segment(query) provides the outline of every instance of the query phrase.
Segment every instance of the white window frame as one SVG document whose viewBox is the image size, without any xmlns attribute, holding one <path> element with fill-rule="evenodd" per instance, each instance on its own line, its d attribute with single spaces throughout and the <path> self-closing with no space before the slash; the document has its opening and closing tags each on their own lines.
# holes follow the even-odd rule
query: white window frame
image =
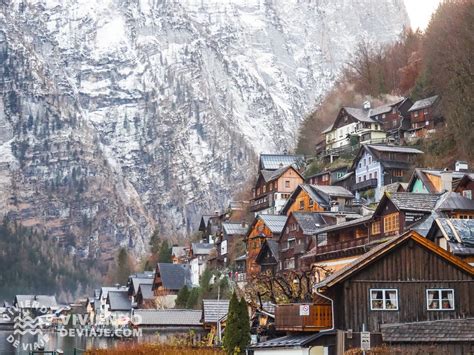
<svg viewBox="0 0 474 355">
<path fill-rule="evenodd" d="M 392 288 L 372 288 L 374 289 L 369 289 L 369 294 L 370 310 L 373 311 L 398 311 L 399 309 L 399 304 L 398 289 Z M 386 308 L 386 292 L 388 291 L 395 291 L 396 295 L 396 308 Z M 382 308 L 373 308 L 373 304 L 372 293 L 374 291 L 382 291 Z"/>
<path fill-rule="evenodd" d="M 455 294 L 454 289 L 446 288 L 429 288 L 431 289 L 426 289 L 426 307 L 427 311 L 451 311 L 455 310 Z M 448 291 L 452 292 L 453 297 L 452 300 L 452 308 L 442 308 L 442 301 L 441 292 L 444 291 Z M 439 298 L 438 298 L 440 303 L 439 304 L 438 308 L 436 309 L 429 308 L 429 306 L 428 301 L 429 303 L 428 292 L 430 292 L 431 291 L 437 291 L 438 293 Z"/>
</svg>

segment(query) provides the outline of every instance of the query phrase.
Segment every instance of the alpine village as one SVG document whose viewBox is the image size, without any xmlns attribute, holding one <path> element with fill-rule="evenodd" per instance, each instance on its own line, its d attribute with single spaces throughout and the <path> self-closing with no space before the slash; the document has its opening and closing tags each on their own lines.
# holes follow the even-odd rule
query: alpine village
<svg viewBox="0 0 474 355">
<path fill-rule="evenodd" d="M 50 315 L 50 323 L 43 327 L 60 331 L 60 317 L 79 315 L 88 321 L 78 327 L 93 329 L 111 328 L 141 330 L 140 337 L 153 336 L 161 345 L 143 344 L 139 351 L 133 347 L 146 341 L 132 336 L 113 352 L 93 350 L 86 354 L 146 354 L 159 353 L 232 354 L 243 353 L 259 355 L 276 354 L 326 355 L 337 354 L 474 354 L 474 171 L 471 158 L 454 153 L 448 160 L 424 159 L 435 144 L 444 149 L 443 135 L 453 124 L 443 107 L 444 90 L 421 96 L 415 87 L 407 96 L 391 95 L 381 102 L 370 95 L 355 98 L 348 104 L 337 101 L 335 113 L 325 117 L 325 126 L 302 133 L 311 140 L 311 154 L 286 151 L 259 153 L 245 188 L 220 210 L 210 210 L 202 216 L 191 238 L 170 241 L 153 236 L 149 244 L 155 256 L 138 273 L 126 266 L 116 271 L 126 276 L 123 283 L 110 282 L 71 303 L 61 301 L 51 294 L 19 294 L 0 305 L 0 329 L 13 328 L 13 318 L 6 317 L 13 311 L 21 315 Z M 470 118 L 461 130 L 455 131 L 455 144 L 463 144 L 462 130 L 469 136 L 474 127 L 471 111 Z M 30 352 L 57 354 L 39 346 Z"/>
</svg>

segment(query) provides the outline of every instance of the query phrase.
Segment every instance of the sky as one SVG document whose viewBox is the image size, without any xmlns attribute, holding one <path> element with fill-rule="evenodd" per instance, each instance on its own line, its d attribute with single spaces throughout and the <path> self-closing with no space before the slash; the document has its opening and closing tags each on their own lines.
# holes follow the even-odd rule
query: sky
<svg viewBox="0 0 474 355">
<path fill-rule="evenodd" d="M 419 27 L 422 31 L 425 30 L 429 22 L 430 18 L 432 14 L 437 8 L 441 0 L 404 0 L 405 5 L 411 22 L 411 27 L 415 30 Z"/>
</svg>

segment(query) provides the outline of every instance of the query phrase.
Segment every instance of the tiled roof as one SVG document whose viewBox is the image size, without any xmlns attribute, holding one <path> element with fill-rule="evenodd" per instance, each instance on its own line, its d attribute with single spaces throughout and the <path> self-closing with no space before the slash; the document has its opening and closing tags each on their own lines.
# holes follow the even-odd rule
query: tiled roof
<svg viewBox="0 0 474 355">
<path fill-rule="evenodd" d="M 150 310 L 140 309 L 134 311 L 134 316 L 142 320 L 136 325 L 157 326 L 201 326 L 202 324 L 200 320 L 202 314 L 200 310 L 170 309 L 164 310 Z"/>
<path fill-rule="evenodd" d="M 403 146 L 396 146 L 377 144 L 368 144 L 367 146 L 372 150 L 383 152 L 405 153 L 422 154 L 423 152 L 417 149 Z"/>
<path fill-rule="evenodd" d="M 396 101 L 392 103 L 388 104 L 385 104 L 374 108 L 370 110 L 370 113 L 369 113 L 371 117 L 381 114 L 387 113 L 391 111 L 393 107 L 402 102 L 406 99 L 405 98 L 401 98 Z"/>
<path fill-rule="evenodd" d="M 315 190 L 324 194 L 325 195 L 332 197 L 354 198 L 354 195 L 348 190 L 343 187 L 339 186 L 321 185 L 311 185 L 311 187 Z"/>
<path fill-rule="evenodd" d="M 242 227 L 242 223 L 234 223 L 224 222 L 226 223 L 222 223 L 222 227 L 226 234 L 231 235 L 245 235 L 247 232 L 248 228 L 246 225 Z"/>
<path fill-rule="evenodd" d="M 359 109 L 361 108 L 344 107 L 344 108 L 348 114 L 349 114 L 361 122 L 376 123 L 376 121 L 370 118 L 369 115 L 369 110 Z"/>
<path fill-rule="evenodd" d="M 312 235 L 316 233 L 318 229 L 319 229 L 323 226 L 327 225 L 327 222 L 322 215 L 316 212 L 293 212 L 292 214 L 295 219 L 305 235 Z"/>
<path fill-rule="evenodd" d="M 140 293 L 141 292 L 143 299 L 147 300 L 151 300 L 154 299 L 154 293 L 152 289 L 153 285 L 151 284 L 140 284 L 139 289 Z"/>
<path fill-rule="evenodd" d="M 128 296 L 128 292 L 126 291 L 109 291 L 108 294 L 108 303 L 110 306 L 110 310 L 113 311 L 130 311 L 131 309 L 131 301 Z"/>
<path fill-rule="evenodd" d="M 371 215 L 345 222 L 340 223 L 322 228 L 317 230 L 316 233 L 319 234 L 325 233 L 346 228 L 356 226 L 361 224 L 366 223 L 372 219 Z"/>
<path fill-rule="evenodd" d="M 416 101 L 413 105 L 413 106 L 407 111 L 410 112 L 422 109 L 427 108 L 433 105 L 438 98 L 438 95 L 436 95 L 431 97 Z"/>
<path fill-rule="evenodd" d="M 214 246 L 212 243 L 192 243 L 192 248 L 194 256 L 195 255 L 209 255 Z"/>
<path fill-rule="evenodd" d="M 447 192 L 441 196 L 437 205 L 436 206 L 436 210 L 441 211 L 469 210 L 474 211 L 474 200 L 465 197 L 455 192 Z"/>
<path fill-rule="evenodd" d="M 137 292 L 139 287 L 141 284 L 145 284 L 152 285 L 153 283 L 153 278 L 142 278 L 132 277 L 132 279 L 133 289 L 135 293 Z"/>
<path fill-rule="evenodd" d="M 108 287 L 102 287 L 100 291 L 100 297 L 107 298 L 108 294 L 108 292 L 113 291 L 125 291 L 125 289 L 128 293 L 128 288 L 125 286 L 110 286 Z"/>
<path fill-rule="evenodd" d="M 463 244 L 474 248 L 474 219 L 456 219 L 442 218 L 438 218 L 434 221 L 440 229 L 443 235 L 448 238 L 449 242 Z"/>
<path fill-rule="evenodd" d="M 58 306 L 55 296 L 43 295 L 16 295 L 15 300 L 15 305 L 19 308 L 43 308 L 41 307 L 49 308 Z"/>
<path fill-rule="evenodd" d="M 436 204 L 440 197 L 440 195 L 436 194 L 412 193 L 404 192 L 391 193 L 393 194 L 388 195 L 390 199 L 395 205 L 399 210 L 418 211 L 429 212 L 435 209 Z"/>
<path fill-rule="evenodd" d="M 203 303 L 202 316 L 201 320 L 205 323 L 217 323 L 217 321 L 221 319 L 227 315 L 229 307 L 229 300 L 217 300 L 205 299 L 201 302 Z"/>
<path fill-rule="evenodd" d="M 259 214 L 258 218 L 262 219 L 267 227 L 269 228 L 272 233 L 277 234 L 281 234 L 282 232 L 288 216 L 282 215 L 281 215 Z"/>
<path fill-rule="evenodd" d="M 161 280 L 164 288 L 170 290 L 179 290 L 185 285 L 191 286 L 191 280 L 190 270 L 187 265 L 167 263 L 158 263 L 158 269 L 160 273 Z"/>
<path fill-rule="evenodd" d="M 267 244 L 270 250 L 276 261 L 279 261 L 279 247 L 277 241 L 269 239 L 264 240 Z"/>
<path fill-rule="evenodd" d="M 304 156 L 300 155 L 296 155 L 274 154 L 260 154 L 260 168 L 263 170 L 276 170 L 286 166 L 296 164 L 300 161 L 304 159 Z"/>
<path fill-rule="evenodd" d="M 186 255 L 186 247 L 182 246 L 173 246 L 172 249 L 172 256 L 179 257 L 177 258 L 182 257 Z"/>
<path fill-rule="evenodd" d="M 455 342 L 474 342 L 474 318 L 466 318 L 462 319 L 451 319 L 430 321 L 398 324 L 386 324 L 380 326 L 383 339 L 384 342 L 404 343 L 409 342 L 417 343 L 422 342 L 434 343 Z"/>
</svg>

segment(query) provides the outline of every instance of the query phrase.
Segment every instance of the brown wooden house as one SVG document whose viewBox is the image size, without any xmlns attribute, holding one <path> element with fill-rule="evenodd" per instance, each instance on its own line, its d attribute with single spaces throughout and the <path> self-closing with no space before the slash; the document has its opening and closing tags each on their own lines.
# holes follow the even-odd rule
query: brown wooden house
<svg viewBox="0 0 474 355">
<path fill-rule="evenodd" d="M 265 239 L 259 253 L 256 258 L 256 262 L 260 267 L 261 273 L 268 273 L 275 275 L 278 270 L 279 266 L 279 244 L 277 240 L 269 239 Z"/>
<path fill-rule="evenodd" d="M 263 214 L 256 217 L 250 227 L 245 239 L 247 253 L 246 256 L 246 277 L 249 278 L 256 276 L 261 270 L 260 265 L 257 264 L 256 259 L 260 252 L 262 246 L 265 240 L 268 239 L 278 240 L 281 234 L 286 221 L 287 217 L 283 215 L 269 215 Z"/>
<path fill-rule="evenodd" d="M 290 165 L 281 168 L 277 170 L 260 170 L 253 192 L 253 197 L 250 202 L 250 211 L 255 213 L 278 214 L 286 202 L 289 196 L 296 188 L 300 184 L 304 181 L 303 177 L 295 167 Z"/>
<path fill-rule="evenodd" d="M 300 261 L 300 257 L 304 255 L 313 245 L 313 238 L 318 229 L 330 224 L 334 224 L 336 222 L 336 218 L 332 218 L 329 216 L 325 216 L 319 213 L 307 212 L 291 212 L 283 229 L 279 242 L 279 271 L 298 270 L 302 269 L 304 265 Z"/>
<path fill-rule="evenodd" d="M 459 193 L 463 196 L 470 199 L 474 199 L 474 173 L 469 173 L 464 175 L 462 179 L 458 182 L 456 187 L 455 187 L 454 191 Z"/>
<path fill-rule="evenodd" d="M 466 337 L 464 325 L 474 329 L 474 268 L 460 259 L 415 232 L 411 231 L 390 240 L 373 249 L 342 269 L 329 276 L 316 286 L 318 293 L 323 295 L 332 305 L 334 318 L 332 328 L 339 329 L 336 350 L 340 353 L 350 348 L 360 347 L 360 332 L 365 330 L 371 333 L 372 344 L 383 343 L 394 344 L 408 352 L 421 347 L 436 345 L 437 350 L 449 353 L 465 353 L 466 349 L 472 351 L 474 344 L 474 337 Z M 410 337 L 395 338 L 398 330 L 409 326 L 414 330 Z M 437 336 L 436 333 L 447 334 L 451 334 L 450 338 Z M 468 321 L 463 325 L 459 324 Z"/>
<path fill-rule="evenodd" d="M 387 132 L 387 136 L 392 138 L 393 140 L 398 141 L 403 138 L 405 131 L 411 128 L 410 117 L 408 110 L 412 107 L 413 103 L 410 98 L 402 98 L 393 103 L 380 106 L 371 109 L 370 114 L 370 118 L 382 123 L 384 131 Z"/>
<path fill-rule="evenodd" d="M 424 137 L 437 128 L 443 120 L 439 110 L 439 96 L 436 95 L 431 97 L 416 101 L 411 107 L 408 111 L 410 115 L 411 125 L 409 132 L 413 138 L 418 137 Z"/>
<path fill-rule="evenodd" d="M 346 174 L 348 170 L 348 166 L 343 166 L 341 167 L 332 169 L 319 172 L 308 177 L 304 180 L 307 184 L 316 185 L 332 185 L 336 181 L 342 178 Z"/>
<path fill-rule="evenodd" d="M 292 212 L 311 212 L 336 211 L 352 210 L 350 206 L 354 196 L 351 192 L 344 188 L 339 186 L 314 185 L 302 184 L 295 189 L 282 209 L 280 213 L 288 215 Z"/>
</svg>

